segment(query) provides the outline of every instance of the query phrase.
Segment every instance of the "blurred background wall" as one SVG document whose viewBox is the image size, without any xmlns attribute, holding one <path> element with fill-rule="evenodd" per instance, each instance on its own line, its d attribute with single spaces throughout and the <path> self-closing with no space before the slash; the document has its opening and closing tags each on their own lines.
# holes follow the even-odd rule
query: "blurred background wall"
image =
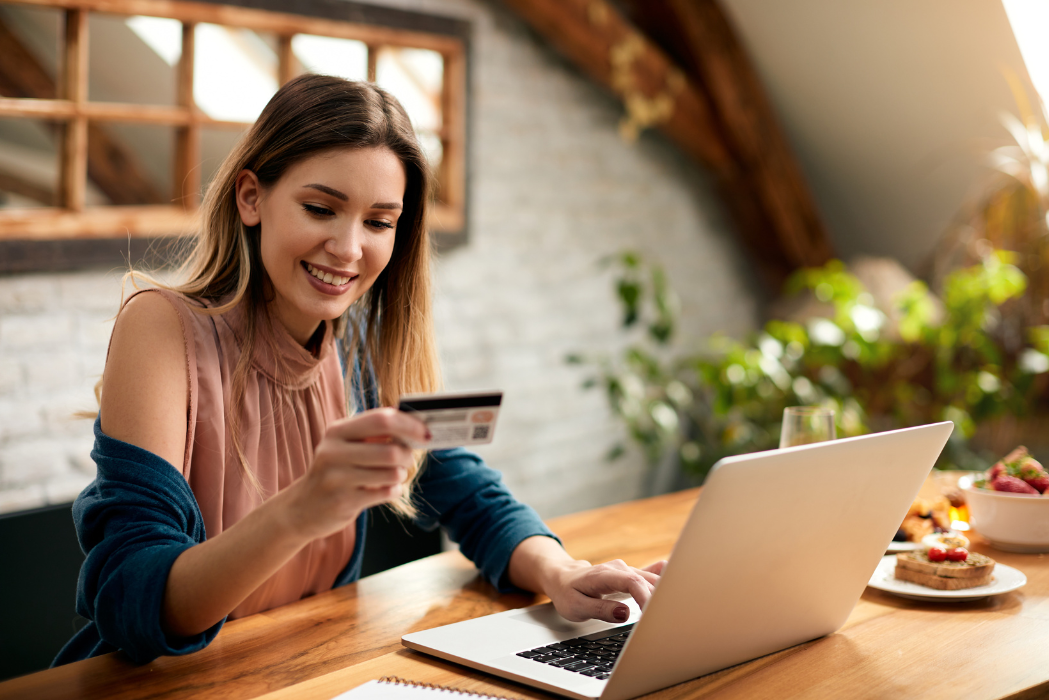
<svg viewBox="0 0 1049 700">
<path fill-rule="evenodd" d="M 682 300 L 685 337 L 696 338 L 721 330 L 738 336 L 755 326 L 761 296 L 706 176 L 663 138 L 647 132 L 636 144 L 624 143 L 616 133 L 622 105 L 576 72 L 496 1 L 422 0 L 388 4 L 468 19 L 474 24 L 469 132 L 470 226 L 468 244 L 442 254 L 437 261 L 437 326 L 447 389 L 499 388 L 506 392 L 495 443 L 478 451 L 504 475 L 512 490 L 546 517 L 638 497 L 646 486 L 646 470 L 638 453 L 608 464 L 603 457 L 623 429 L 610 418 L 604 396 L 578 388 L 586 373 L 563 362 L 567 352 L 609 350 L 623 343 L 609 276 L 599 271 L 597 260 L 628 247 L 664 264 Z M 0 513 L 71 501 L 93 476 L 90 421 L 69 418 L 72 411 L 94 408 L 92 388 L 102 370 L 112 320 L 120 295 L 120 269 L 82 272 L 0 276 Z"/>
</svg>

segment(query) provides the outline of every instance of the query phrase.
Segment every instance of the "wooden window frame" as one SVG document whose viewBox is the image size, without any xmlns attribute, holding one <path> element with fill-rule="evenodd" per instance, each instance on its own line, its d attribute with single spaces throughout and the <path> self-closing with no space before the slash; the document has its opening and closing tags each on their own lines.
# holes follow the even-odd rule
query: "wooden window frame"
<svg viewBox="0 0 1049 700">
<path fill-rule="evenodd" d="M 369 47 L 369 79 L 375 79 L 375 55 L 384 46 L 428 49 L 441 53 L 444 63 L 441 140 L 444 152 L 437 174 L 440 192 L 429 223 L 440 249 L 463 244 L 467 237 L 468 77 L 471 26 L 465 20 L 337 0 L 49 0 L 4 0 L 5 4 L 56 8 L 65 12 L 65 33 L 60 55 L 57 99 L 0 98 L 0 118 L 41 118 L 60 123 L 58 208 L 0 210 L 0 273 L 80 269 L 137 261 L 145 250 L 162 251 L 152 262 L 162 262 L 171 242 L 193 234 L 197 224 L 200 186 L 201 128 L 246 128 L 251 124 L 212 119 L 196 108 L 193 97 L 193 60 L 177 63 L 177 98 L 174 106 L 138 105 L 87 101 L 88 12 L 127 16 L 144 15 L 182 21 L 182 56 L 194 56 L 194 26 L 202 22 L 269 33 L 278 36 L 279 83 L 293 76 L 294 62 L 290 39 L 296 34 L 311 34 L 362 41 Z M 175 205 L 85 207 L 87 172 L 87 122 L 149 124 L 176 127 L 175 182 L 182 184 Z"/>
</svg>

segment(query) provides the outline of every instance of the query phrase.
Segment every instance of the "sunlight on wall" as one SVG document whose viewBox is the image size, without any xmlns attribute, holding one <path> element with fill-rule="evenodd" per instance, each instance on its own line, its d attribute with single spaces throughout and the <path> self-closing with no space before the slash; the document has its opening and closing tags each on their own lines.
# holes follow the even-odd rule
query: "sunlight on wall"
<svg viewBox="0 0 1049 700">
<path fill-rule="evenodd" d="M 1049 4 L 1043 0 L 1003 0 L 1004 7 L 1031 79 L 1043 102 L 1049 102 L 1049 44 L 1046 40 L 1046 36 L 1049 31 Z"/>
</svg>

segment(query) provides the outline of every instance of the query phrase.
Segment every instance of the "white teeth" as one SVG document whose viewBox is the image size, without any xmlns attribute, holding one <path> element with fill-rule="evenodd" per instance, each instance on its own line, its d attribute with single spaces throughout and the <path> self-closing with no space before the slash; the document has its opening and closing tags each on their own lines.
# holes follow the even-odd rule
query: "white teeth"
<svg viewBox="0 0 1049 700">
<path fill-rule="evenodd" d="M 349 277 L 343 277 L 324 272 L 307 263 L 306 267 L 313 276 L 325 282 L 334 286 L 340 286 L 347 283 L 352 279 Z"/>
</svg>

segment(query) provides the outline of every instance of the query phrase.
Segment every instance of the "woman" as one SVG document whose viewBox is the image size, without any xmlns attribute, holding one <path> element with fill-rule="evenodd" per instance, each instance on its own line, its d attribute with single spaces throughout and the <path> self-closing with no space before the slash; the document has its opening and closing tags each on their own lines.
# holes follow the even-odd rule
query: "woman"
<svg viewBox="0 0 1049 700">
<path fill-rule="evenodd" d="M 643 605 L 658 579 L 658 569 L 641 571 L 617 562 L 594 567 L 569 557 L 531 509 L 513 500 L 494 471 L 463 449 L 414 454 L 405 444 L 430 439 L 425 424 L 391 408 L 403 393 L 432 392 L 440 386 L 430 313 L 430 244 L 424 224 L 431 179 L 407 116 L 395 99 L 373 85 L 307 74 L 283 86 L 217 174 L 204 201 L 202 230 L 181 271 L 183 284 L 140 291 L 127 300 L 116 321 L 101 387 L 94 456 L 99 475 L 73 506 L 86 558 L 78 586 L 78 612 L 92 621 L 59 654 L 56 665 L 121 648 L 136 662 L 206 647 L 226 619 L 244 616 L 357 580 L 369 508 L 385 504 L 429 528 L 443 525 L 494 585 L 546 593 L 567 619 L 626 620 L 627 607 L 602 595 L 627 591 Z"/>
</svg>

